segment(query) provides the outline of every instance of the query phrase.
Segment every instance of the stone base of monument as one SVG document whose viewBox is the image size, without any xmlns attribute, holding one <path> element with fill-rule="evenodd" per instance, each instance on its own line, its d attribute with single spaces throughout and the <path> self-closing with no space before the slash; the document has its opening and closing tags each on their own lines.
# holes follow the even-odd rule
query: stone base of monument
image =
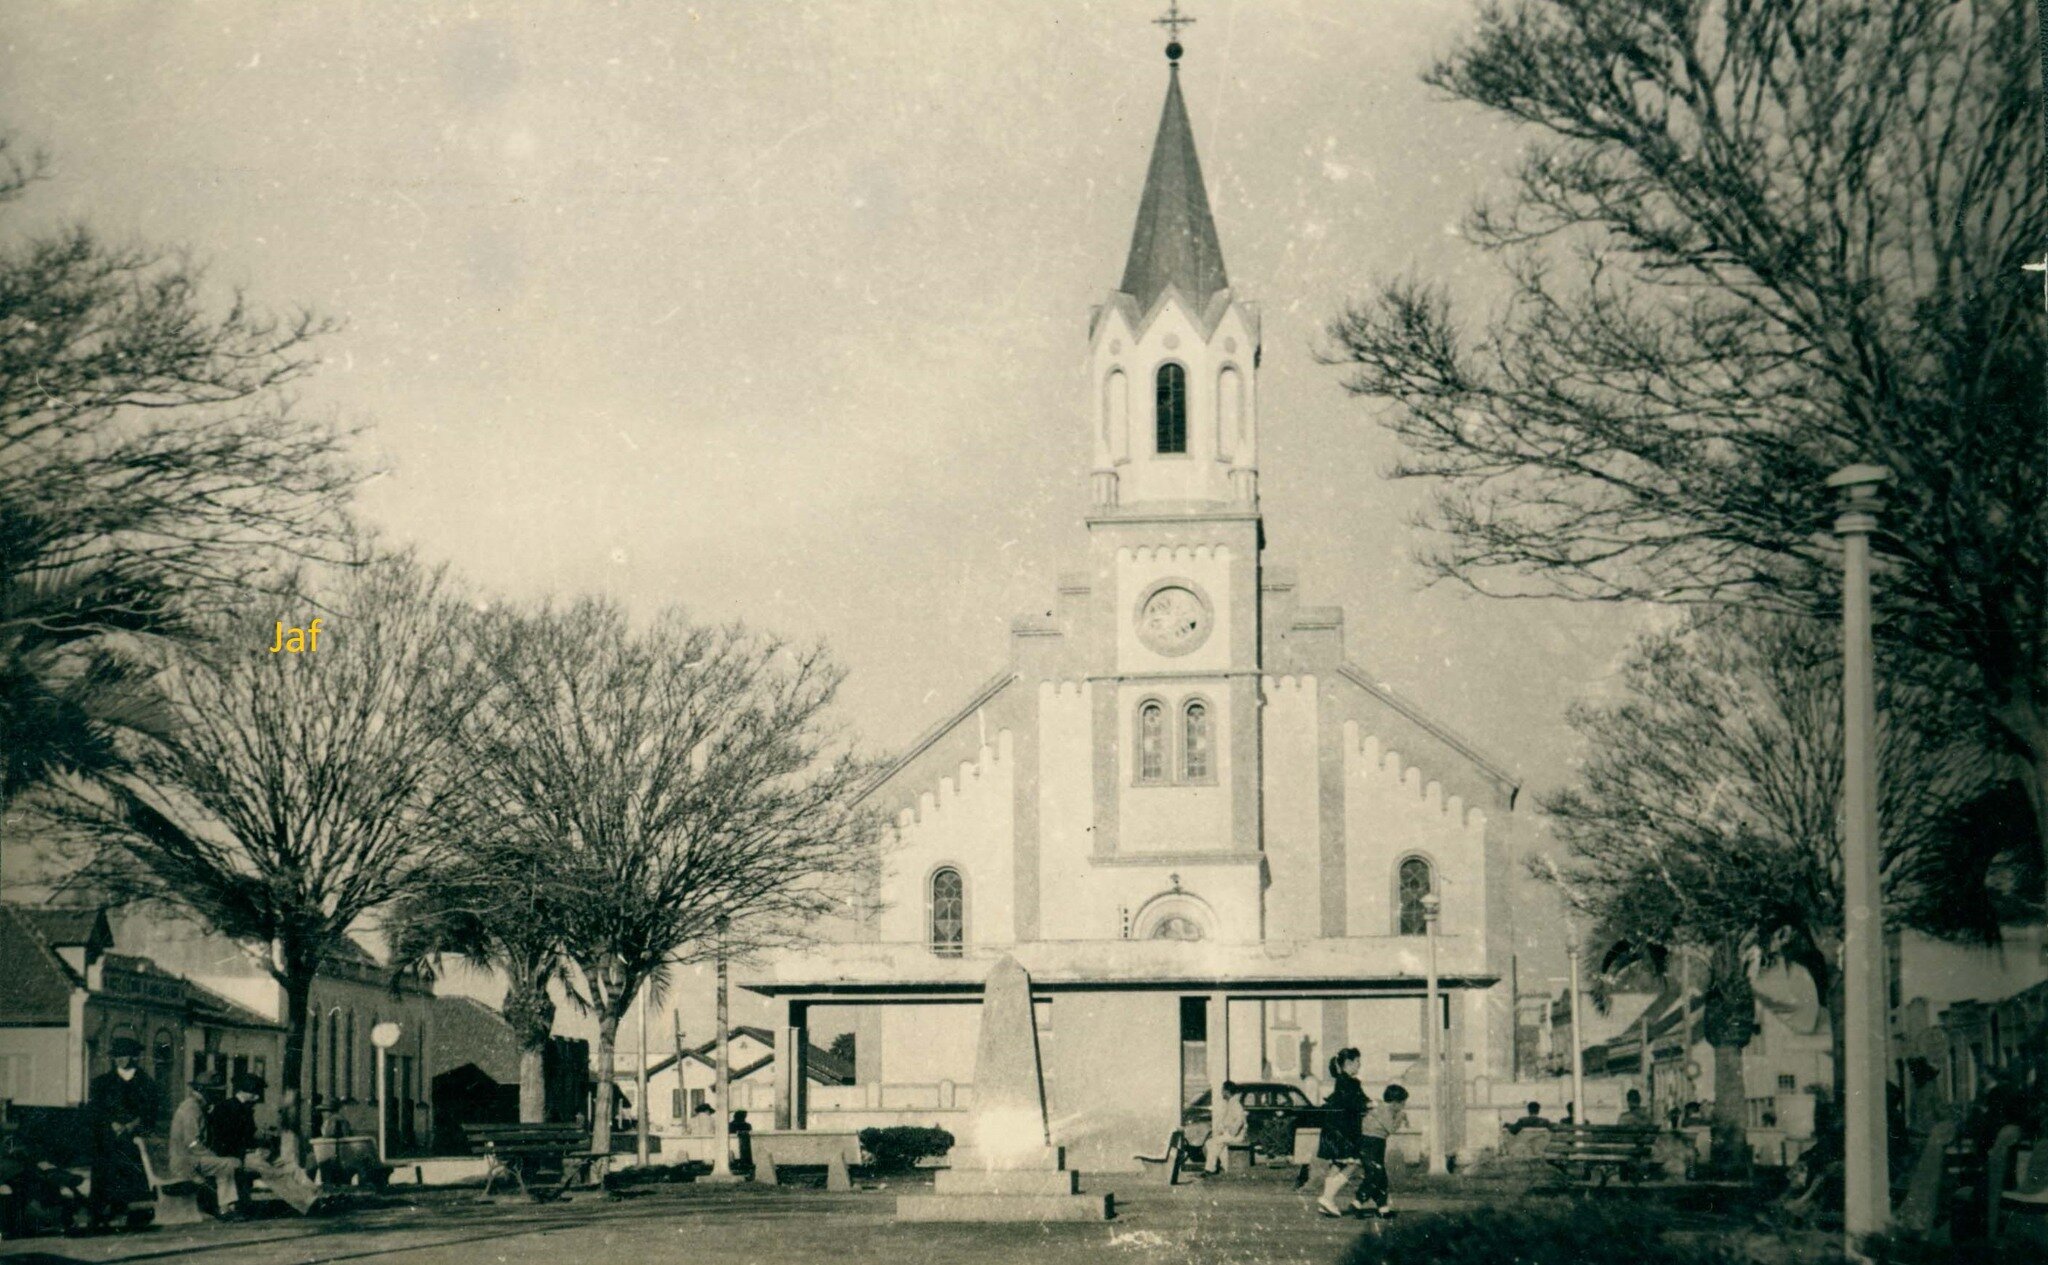
<svg viewBox="0 0 2048 1265">
<path fill-rule="evenodd" d="M 1007 1156 L 1000 1167 L 989 1165 L 971 1153 L 957 1153 L 950 1158 L 951 1166 L 935 1174 L 933 1194 L 899 1196 L 896 1211 L 897 1221 L 946 1222 L 997 1222 L 1106 1221 L 1113 1215 L 1113 1195 L 1079 1193 L 1079 1174 L 1065 1169 L 1063 1148 L 1052 1148 L 1022 1160 Z"/>
</svg>

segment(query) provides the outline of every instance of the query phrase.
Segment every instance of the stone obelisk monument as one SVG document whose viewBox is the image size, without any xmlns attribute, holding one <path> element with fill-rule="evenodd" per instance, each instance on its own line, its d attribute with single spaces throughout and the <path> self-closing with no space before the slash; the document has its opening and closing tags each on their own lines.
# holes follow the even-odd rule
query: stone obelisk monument
<svg viewBox="0 0 2048 1265">
<path fill-rule="evenodd" d="M 899 1221 L 1101 1221 L 1109 1217 L 1113 1198 L 1107 1194 L 1079 1194 L 1078 1174 L 1065 1169 L 1063 1149 L 1051 1145 L 1028 975 L 1013 958 L 1005 957 L 991 972 L 984 989 L 971 1112 L 965 1129 L 948 1158 L 949 1167 L 937 1173 L 933 1194 L 899 1196 L 896 1215 Z"/>
</svg>

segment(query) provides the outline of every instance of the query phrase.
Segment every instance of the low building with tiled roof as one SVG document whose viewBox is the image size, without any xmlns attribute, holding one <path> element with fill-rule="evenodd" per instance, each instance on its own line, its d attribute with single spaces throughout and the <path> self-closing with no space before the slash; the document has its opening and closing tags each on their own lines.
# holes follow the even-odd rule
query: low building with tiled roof
<svg viewBox="0 0 2048 1265">
<path fill-rule="evenodd" d="M 99 908 L 32 908 L 0 904 L 0 958 L 10 968 L 0 975 L 0 1097 L 25 1106 L 60 1107 L 81 1104 L 92 1077 L 110 1068 L 113 1041 L 131 1037 L 144 1047 L 143 1068 L 164 1093 L 167 1114 L 185 1080 L 199 1070 L 271 1072 L 282 1058 L 282 1030 L 278 1024 L 164 968 L 146 955 L 114 951 L 110 922 Z"/>
<path fill-rule="evenodd" d="M 716 1039 L 693 1045 L 682 1052 L 678 1077 L 678 1056 L 672 1051 L 649 1062 L 650 1129 L 665 1135 L 705 1130 L 707 1126 L 698 1121 L 697 1106 L 716 1102 Z M 768 1028 L 751 1025 L 735 1025 L 729 1035 L 733 1107 L 761 1117 L 764 1128 L 772 1118 L 776 1083 L 777 1052 L 775 1034 Z M 849 1085 L 853 1080 L 853 1067 L 829 1051 L 807 1043 L 802 1058 L 806 1088 L 812 1091 Z M 630 1061 L 623 1061 L 616 1078 L 625 1100 L 631 1102 L 637 1088 L 637 1073 Z"/>
</svg>

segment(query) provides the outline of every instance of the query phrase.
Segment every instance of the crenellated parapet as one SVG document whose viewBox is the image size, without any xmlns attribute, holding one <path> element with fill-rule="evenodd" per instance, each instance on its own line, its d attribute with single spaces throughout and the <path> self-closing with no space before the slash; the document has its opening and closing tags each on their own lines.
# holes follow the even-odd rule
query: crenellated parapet
<svg viewBox="0 0 2048 1265">
<path fill-rule="evenodd" d="M 1382 787 L 1394 789 L 1453 822 L 1476 839 L 1483 837 L 1487 816 L 1482 809 L 1468 807 L 1462 796 L 1455 794 L 1446 795 L 1442 781 L 1428 776 L 1420 766 L 1405 759 L 1400 751 L 1384 745 L 1378 736 L 1362 733 L 1356 722 L 1346 722 L 1343 731 L 1346 751 L 1355 753 L 1356 759 L 1350 762 L 1361 778 L 1375 778 Z"/>
<path fill-rule="evenodd" d="M 913 804 L 905 807 L 896 814 L 898 829 L 930 821 L 937 814 L 952 806 L 1000 771 L 1006 771 L 1013 757 L 1013 739 L 1010 731 L 1006 729 L 996 734 L 992 743 L 982 744 L 974 759 L 961 762 L 953 773 L 940 779 L 936 785 L 918 794 Z"/>
<path fill-rule="evenodd" d="M 1229 546 L 1202 544 L 1195 545 L 1178 544 L 1174 545 L 1146 545 L 1121 547 L 1116 552 L 1118 562 L 1125 564 L 1147 564 L 1176 563 L 1189 564 L 1210 562 L 1227 563 L 1232 559 L 1233 553 Z"/>
</svg>

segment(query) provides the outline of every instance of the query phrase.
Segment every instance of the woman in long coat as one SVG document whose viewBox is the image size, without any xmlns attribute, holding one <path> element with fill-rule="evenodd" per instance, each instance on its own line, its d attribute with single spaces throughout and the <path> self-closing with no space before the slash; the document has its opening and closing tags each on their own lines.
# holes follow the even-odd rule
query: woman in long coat
<svg viewBox="0 0 2048 1265">
<path fill-rule="evenodd" d="M 1360 1174 L 1363 1117 L 1371 1104 L 1356 1076 L 1361 1064 L 1360 1050 L 1347 1046 L 1330 1059 L 1328 1066 L 1333 1084 L 1323 1103 L 1324 1116 L 1317 1157 L 1330 1165 L 1316 1207 L 1323 1216 L 1343 1217 L 1347 1210 L 1336 1199 Z"/>
<path fill-rule="evenodd" d="M 90 1214 L 95 1225 L 103 1225 L 117 1216 L 126 1217 L 133 1205 L 153 1199 L 135 1139 L 155 1129 L 162 1103 L 158 1086 L 138 1068 L 143 1048 L 133 1037 L 115 1037 L 110 1048 L 114 1069 L 91 1080 L 88 1096 L 88 1114 L 92 1135 Z"/>
</svg>

